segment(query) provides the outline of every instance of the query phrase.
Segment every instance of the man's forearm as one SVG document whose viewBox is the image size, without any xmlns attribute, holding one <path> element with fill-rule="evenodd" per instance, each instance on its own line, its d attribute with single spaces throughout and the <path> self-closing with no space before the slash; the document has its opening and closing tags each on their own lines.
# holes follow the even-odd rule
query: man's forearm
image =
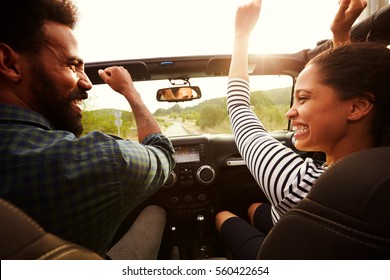
<svg viewBox="0 0 390 280">
<path fill-rule="evenodd" d="M 140 97 L 132 95 L 132 98 L 127 98 L 128 102 L 129 102 L 133 112 L 134 117 L 136 122 L 138 135 L 138 139 L 141 144 L 145 137 L 151 134 L 160 134 L 162 133 L 161 129 L 159 125 L 152 114 L 148 109 Z M 139 93 L 136 94 L 139 95 Z"/>
</svg>

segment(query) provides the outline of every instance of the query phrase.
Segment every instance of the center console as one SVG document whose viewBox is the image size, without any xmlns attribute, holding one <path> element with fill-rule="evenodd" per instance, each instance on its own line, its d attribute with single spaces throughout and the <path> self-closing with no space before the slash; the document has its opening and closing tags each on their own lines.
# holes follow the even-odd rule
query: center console
<svg viewBox="0 0 390 280">
<path fill-rule="evenodd" d="M 182 145 L 175 146 L 175 152 L 174 156 L 176 163 L 176 167 L 172 172 L 170 177 L 165 184 L 166 188 L 177 186 L 193 186 L 199 184 L 203 185 L 207 185 L 212 184 L 216 177 L 216 173 L 213 167 L 207 163 L 207 148 L 205 143 L 198 143 L 200 144 Z"/>
<path fill-rule="evenodd" d="M 174 159 L 175 157 L 176 165 L 170 176 L 164 186 L 164 196 L 163 206 L 169 213 L 176 216 L 201 215 L 213 214 L 212 199 L 212 183 L 216 180 L 217 176 L 216 170 L 213 166 L 213 157 L 211 156 L 207 138 L 199 136 L 188 139 L 177 138 L 172 140 L 175 150 Z"/>
</svg>

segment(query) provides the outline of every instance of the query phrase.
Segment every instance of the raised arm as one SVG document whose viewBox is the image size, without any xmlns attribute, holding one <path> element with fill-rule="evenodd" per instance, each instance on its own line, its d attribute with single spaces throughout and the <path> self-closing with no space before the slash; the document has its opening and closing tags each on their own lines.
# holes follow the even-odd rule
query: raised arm
<svg viewBox="0 0 390 280">
<path fill-rule="evenodd" d="M 256 24 L 259 17 L 261 6 L 262 0 L 255 0 L 247 4 L 239 7 L 236 14 L 235 26 L 234 43 L 233 51 L 229 74 L 229 78 L 241 78 L 249 81 L 248 70 L 248 47 L 250 34 Z"/>
<path fill-rule="evenodd" d="M 115 67 L 109 67 L 103 70 L 99 70 L 99 74 L 102 79 L 106 83 L 114 90 L 119 93 L 123 95 L 129 103 L 133 111 L 133 114 L 136 122 L 139 142 L 143 141 L 145 137 L 151 134 L 160 134 L 161 130 L 157 122 L 151 113 L 145 105 L 139 93 L 135 88 L 131 76 L 125 68 L 121 67 L 113 66 Z"/>
<path fill-rule="evenodd" d="M 339 4 L 339 8 L 335 16 L 330 28 L 333 34 L 333 38 L 332 39 L 334 47 L 350 42 L 350 30 L 353 24 L 360 15 L 367 5 L 367 0 L 340 0 Z"/>
</svg>

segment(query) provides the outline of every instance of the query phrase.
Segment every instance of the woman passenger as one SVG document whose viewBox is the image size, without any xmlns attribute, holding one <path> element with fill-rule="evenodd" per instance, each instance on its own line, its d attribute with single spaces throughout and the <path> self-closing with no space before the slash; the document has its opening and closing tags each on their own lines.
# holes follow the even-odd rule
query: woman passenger
<svg viewBox="0 0 390 280">
<path fill-rule="evenodd" d="M 340 46 L 327 50 L 309 61 L 298 77 L 294 94 L 294 103 L 285 116 L 290 119 L 293 128 L 296 148 L 303 151 L 323 151 L 326 155 L 326 164 L 322 167 L 309 158 L 304 160 L 297 154 L 271 137 L 251 109 L 250 104 L 250 89 L 248 71 L 248 48 L 249 36 L 257 21 L 261 6 L 261 0 L 257 0 L 238 8 L 236 18 L 235 41 L 229 75 L 227 101 L 228 111 L 236 143 L 239 150 L 249 169 L 271 204 L 271 212 L 266 204 L 252 206 L 253 217 L 250 217 L 252 224 L 263 226 L 271 214 L 273 223 L 277 222 L 279 218 L 306 196 L 318 178 L 330 167 L 338 161 L 355 152 L 375 147 L 390 145 L 390 50 L 386 46 L 367 43 L 335 44 Z M 246 221 L 227 211 L 217 213 L 216 225 L 224 241 L 236 259 L 255 259 L 265 235 Z M 351 0 L 343 0 L 341 5 L 349 5 Z M 266 231 L 273 226 L 265 225 Z M 334 38 L 343 38 L 335 33 Z"/>
</svg>

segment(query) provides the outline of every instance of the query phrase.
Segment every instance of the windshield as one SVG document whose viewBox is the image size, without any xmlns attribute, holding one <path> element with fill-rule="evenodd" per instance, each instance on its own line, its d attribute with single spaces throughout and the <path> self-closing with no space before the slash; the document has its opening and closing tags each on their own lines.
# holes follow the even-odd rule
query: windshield
<svg viewBox="0 0 390 280">
<path fill-rule="evenodd" d="M 79 43 L 80 56 L 87 62 L 116 61 L 149 58 L 231 54 L 233 42 L 235 13 L 238 6 L 248 0 L 199 0 L 195 1 L 183 0 L 154 0 L 150 1 L 120 0 L 75 0 L 80 12 L 80 21 L 75 33 Z M 330 25 L 337 9 L 339 1 L 319 0 L 263 0 L 260 22 L 252 32 L 249 49 L 249 53 L 257 54 L 272 53 L 295 53 L 304 49 L 314 48 L 319 40 L 331 38 Z M 168 80 L 161 80 L 134 82 L 148 108 L 158 120 L 166 135 L 171 136 L 206 133 L 231 133 L 226 107 L 226 77 L 191 78 L 191 86 L 198 86 L 202 92 L 201 99 L 177 103 L 157 102 L 156 97 L 157 90 L 172 86 Z M 128 102 L 119 94 L 114 92 L 107 85 L 95 85 L 89 94 L 83 118 L 85 133 L 95 129 L 126 138 L 136 140 L 136 128 Z M 262 121 L 269 132 L 288 128 L 288 121 L 284 115 L 289 108 L 293 83 L 292 77 L 287 76 L 251 76 L 252 108 Z"/>
<path fill-rule="evenodd" d="M 169 103 L 156 101 L 156 94 L 159 89 L 167 87 L 171 85 L 168 80 L 135 82 L 135 86 L 140 93 L 149 110 L 153 113 L 166 135 L 171 136 L 202 134 L 218 134 L 231 133 L 226 106 L 226 95 L 227 77 L 210 77 L 206 78 L 194 78 L 190 80 L 192 86 L 198 86 L 202 92 L 202 98 L 187 102 Z M 123 138 L 137 140 L 136 126 L 129 106 L 124 97 L 116 93 L 106 85 L 95 85 L 89 93 L 89 97 L 84 103 L 83 124 L 85 133 L 95 130 L 100 130 L 106 133 L 117 135 Z M 290 106 L 293 78 L 286 75 L 279 76 L 275 75 L 268 76 L 251 76 L 251 105 L 253 110 L 260 118 L 269 131 L 287 129 L 288 121 L 284 115 Z"/>
</svg>

